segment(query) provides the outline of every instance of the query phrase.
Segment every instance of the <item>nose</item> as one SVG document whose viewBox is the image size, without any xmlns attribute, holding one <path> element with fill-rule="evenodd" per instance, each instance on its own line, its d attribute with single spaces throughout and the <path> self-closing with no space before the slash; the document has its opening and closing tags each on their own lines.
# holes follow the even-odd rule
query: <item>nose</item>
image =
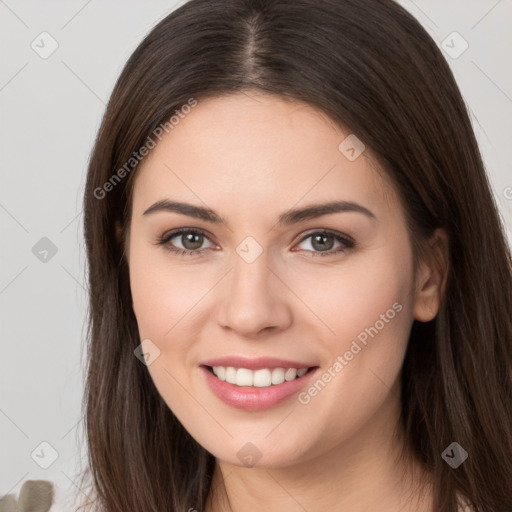
<svg viewBox="0 0 512 512">
<path fill-rule="evenodd" d="M 226 277 L 218 305 L 218 321 L 222 328 L 232 331 L 243 337 L 252 338 L 258 337 L 263 332 L 285 330 L 291 323 L 293 318 L 289 300 L 291 292 L 284 283 L 284 279 L 274 270 L 269 267 L 269 262 L 265 252 L 254 261 L 249 263 L 235 253 L 233 267 Z"/>
</svg>

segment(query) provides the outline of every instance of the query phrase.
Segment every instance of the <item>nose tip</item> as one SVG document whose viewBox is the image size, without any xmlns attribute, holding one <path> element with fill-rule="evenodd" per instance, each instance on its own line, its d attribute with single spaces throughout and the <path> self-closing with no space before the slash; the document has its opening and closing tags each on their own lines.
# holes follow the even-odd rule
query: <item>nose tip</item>
<svg viewBox="0 0 512 512">
<path fill-rule="evenodd" d="M 245 337 L 259 336 L 263 332 L 285 328 L 291 321 L 291 312 L 287 304 L 285 292 L 286 290 L 268 266 L 264 258 L 257 258 L 250 264 L 241 256 L 227 278 L 227 283 L 224 294 L 224 300 L 220 301 L 219 323 L 224 327 L 232 330 Z M 247 242 L 249 246 L 251 242 Z"/>
</svg>

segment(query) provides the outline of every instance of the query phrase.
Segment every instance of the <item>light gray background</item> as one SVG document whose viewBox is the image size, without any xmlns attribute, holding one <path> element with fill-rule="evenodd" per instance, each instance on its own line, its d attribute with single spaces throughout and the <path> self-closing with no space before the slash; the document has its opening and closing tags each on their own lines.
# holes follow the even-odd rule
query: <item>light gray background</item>
<svg viewBox="0 0 512 512">
<path fill-rule="evenodd" d="M 80 455 L 85 456 L 80 420 L 83 381 L 81 351 L 87 303 L 81 205 L 88 156 L 109 94 L 125 62 L 147 31 L 181 2 L 118 0 L 61 1 L 0 0 L 0 60 L 1 158 L 0 217 L 1 234 L 0 301 L 2 351 L 0 361 L 0 494 L 18 493 L 23 482 L 29 479 L 53 480 L 57 488 L 57 504 L 52 510 L 70 509 L 64 503 L 76 486 Z M 467 102 L 497 200 L 511 241 L 512 211 L 512 87 L 511 52 L 512 0 L 404 0 L 400 2 L 421 22 L 440 46 L 459 52 L 463 42 L 451 33 L 457 31 L 470 47 L 456 59 L 445 53 Z M 47 30 L 60 46 L 45 60 L 31 48 L 32 41 L 49 49 L 49 39 L 41 43 L 40 33 Z M 57 253 L 43 262 L 31 250 L 45 236 L 57 247 Z M 47 470 L 37 465 L 52 455 L 41 442 L 48 442 L 58 453 L 58 457 Z"/>
</svg>

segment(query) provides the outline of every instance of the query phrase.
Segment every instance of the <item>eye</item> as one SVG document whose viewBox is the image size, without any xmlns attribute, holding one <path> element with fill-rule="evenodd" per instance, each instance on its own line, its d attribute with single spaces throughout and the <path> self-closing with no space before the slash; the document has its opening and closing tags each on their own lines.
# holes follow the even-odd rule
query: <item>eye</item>
<svg viewBox="0 0 512 512">
<path fill-rule="evenodd" d="M 206 248 L 199 249 L 203 244 L 205 240 L 209 240 L 209 238 L 201 231 L 189 228 L 181 228 L 159 238 L 156 243 L 158 245 L 163 245 L 167 250 L 180 255 L 191 255 L 203 253 Z M 177 247 L 170 241 L 177 238 L 177 241 L 181 243 L 183 247 Z"/>
<path fill-rule="evenodd" d="M 166 250 L 179 255 L 195 255 L 203 253 L 209 247 L 201 248 L 205 240 L 209 240 L 205 233 L 199 230 L 188 228 L 179 228 L 157 239 L 156 245 L 163 245 Z M 334 232 L 327 230 L 321 230 L 309 234 L 301 239 L 300 244 L 305 242 L 306 240 L 311 239 L 309 244 L 313 249 L 306 249 L 306 252 L 310 252 L 312 256 L 326 256 L 342 252 L 355 247 L 355 242 L 349 237 L 340 233 Z M 171 243 L 172 239 L 176 239 L 178 243 L 181 243 L 182 247 L 176 247 L 175 242 Z M 340 245 L 334 249 L 333 248 L 336 242 Z M 298 251 L 294 247 L 291 251 Z"/>
<path fill-rule="evenodd" d="M 323 230 L 315 232 L 309 234 L 303 238 L 300 243 L 302 243 L 309 239 L 310 239 L 309 245 L 313 250 L 307 249 L 306 250 L 312 253 L 312 256 L 326 256 L 341 252 L 355 247 L 355 242 L 349 237 L 340 233 L 334 232 L 327 230 Z M 340 245 L 336 249 L 332 249 L 337 241 Z"/>
</svg>

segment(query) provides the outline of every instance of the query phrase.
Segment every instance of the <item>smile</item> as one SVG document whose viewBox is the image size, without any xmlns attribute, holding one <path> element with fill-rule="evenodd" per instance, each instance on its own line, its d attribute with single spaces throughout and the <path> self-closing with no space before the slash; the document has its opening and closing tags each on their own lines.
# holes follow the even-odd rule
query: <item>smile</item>
<svg viewBox="0 0 512 512">
<path fill-rule="evenodd" d="M 286 368 L 282 367 L 270 368 L 261 368 L 254 370 L 241 367 L 223 366 L 210 366 L 200 365 L 200 369 L 203 374 L 209 388 L 217 398 L 229 406 L 248 411 L 256 411 L 270 408 L 280 404 L 305 388 L 319 368 L 318 366 L 306 368 Z"/>
<path fill-rule="evenodd" d="M 279 385 L 286 381 L 291 381 L 301 377 L 307 373 L 308 368 L 270 368 L 259 369 L 254 371 L 246 368 L 239 368 L 219 366 L 213 366 L 212 371 L 220 381 L 224 381 L 239 386 L 266 387 L 273 385 Z"/>
</svg>

